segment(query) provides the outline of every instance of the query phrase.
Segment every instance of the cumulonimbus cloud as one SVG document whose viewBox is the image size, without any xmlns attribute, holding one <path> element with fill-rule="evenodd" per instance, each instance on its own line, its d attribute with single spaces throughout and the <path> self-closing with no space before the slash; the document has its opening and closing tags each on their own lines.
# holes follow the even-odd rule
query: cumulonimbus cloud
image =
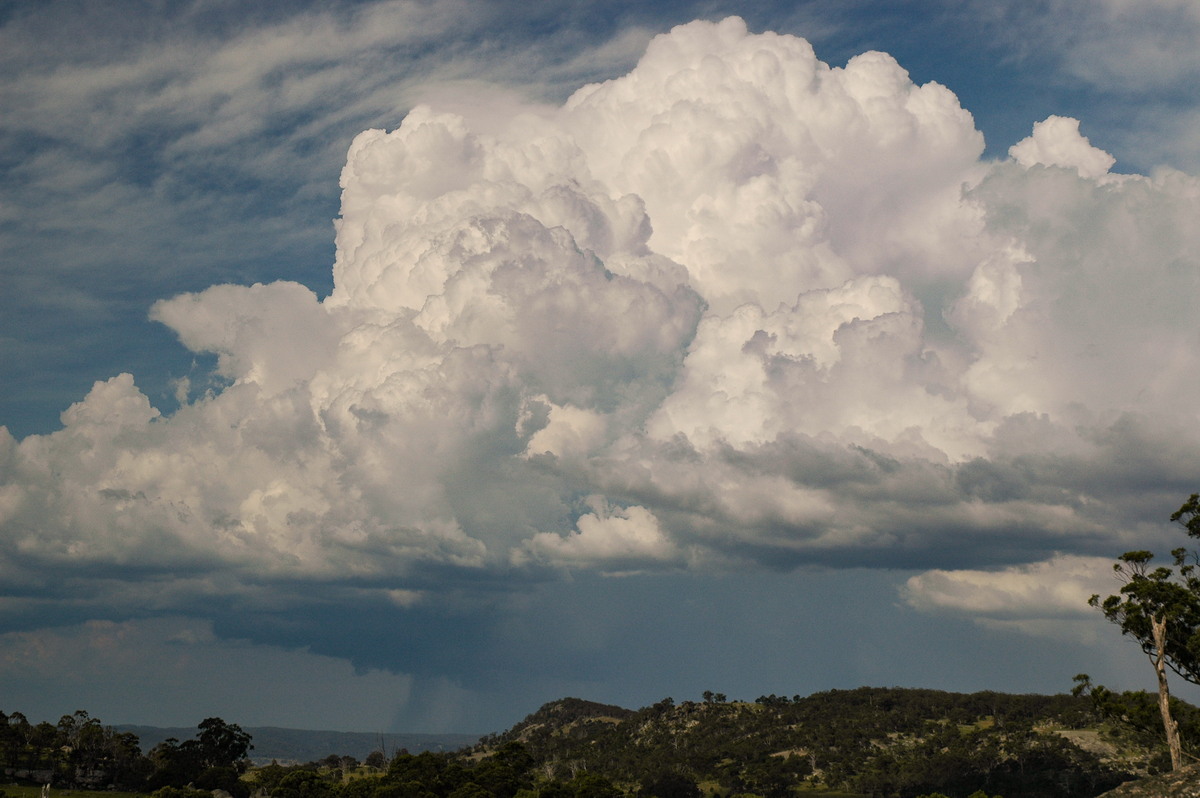
<svg viewBox="0 0 1200 798">
<path fill-rule="evenodd" d="M 802 38 L 750 32 L 734 18 L 685 25 L 655 39 L 629 75 L 579 89 L 563 106 L 451 113 L 433 103 L 413 109 L 396 131 L 365 131 L 352 144 L 343 173 L 333 292 L 323 299 L 298 283 L 219 287 L 158 302 L 151 312 L 194 351 L 215 353 L 225 385 L 164 418 L 125 374 L 101 383 L 63 414 L 62 430 L 18 441 L 0 432 L 0 574 L 31 603 L 54 605 L 64 580 L 87 585 L 98 607 L 142 606 L 144 584 L 175 580 L 155 599 L 166 613 L 198 595 L 229 594 L 265 610 L 321 588 L 434 601 L 440 589 L 478 579 L 525 579 L 563 567 L 618 573 L 659 568 L 791 567 L 806 563 L 970 569 L 1043 560 L 1058 552 L 1110 554 L 1130 531 L 1152 531 L 1200 468 L 1196 418 L 1200 321 L 1190 307 L 1198 282 L 1200 182 L 1188 174 L 1110 175 L 1111 158 L 1085 141 L 1075 120 L 1047 119 L 1002 162 L 982 161 L 983 139 L 951 91 L 932 82 L 918 87 L 889 55 L 868 52 L 835 69 L 821 62 Z"/>
</svg>

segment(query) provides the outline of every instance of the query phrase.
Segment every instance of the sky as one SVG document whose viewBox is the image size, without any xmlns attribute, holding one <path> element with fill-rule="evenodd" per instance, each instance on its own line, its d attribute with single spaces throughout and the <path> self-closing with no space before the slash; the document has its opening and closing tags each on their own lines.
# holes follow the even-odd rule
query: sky
<svg viewBox="0 0 1200 798">
<path fill-rule="evenodd" d="M 1168 517 L 1200 484 L 1200 315 L 1199 6 L 1190 0 L 847 0 L 843 2 L 324 2 L 8 0 L 0 13 L 0 706 L 48 721 L 81 708 L 108 723 L 190 726 L 213 715 L 241 724 L 336 730 L 483 733 L 506 729 L 545 702 L 569 695 L 632 707 L 712 691 L 743 699 L 868 685 L 1063 693 L 1080 671 L 1115 689 L 1152 688 L 1153 672 L 1140 651 L 1086 603 L 1117 588 L 1110 563 L 1129 548 L 1166 552 L 1187 540 Z"/>
</svg>

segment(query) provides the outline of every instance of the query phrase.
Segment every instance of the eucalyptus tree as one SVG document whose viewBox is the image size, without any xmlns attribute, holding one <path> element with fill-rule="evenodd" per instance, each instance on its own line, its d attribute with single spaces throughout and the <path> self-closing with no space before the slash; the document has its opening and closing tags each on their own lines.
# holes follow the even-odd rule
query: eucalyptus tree
<svg viewBox="0 0 1200 798">
<path fill-rule="evenodd" d="M 1137 643 L 1147 655 L 1156 672 L 1159 706 L 1173 769 L 1182 767 L 1182 751 L 1177 722 L 1172 718 L 1167 673 L 1169 669 L 1188 682 L 1200 685 L 1200 574 L 1197 570 L 1198 558 L 1196 551 L 1183 547 L 1172 550 L 1173 566 L 1150 566 L 1155 555 L 1145 550 L 1130 551 L 1120 556 L 1113 567 L 1123 583 L 1119 592 L 1103 599 L 1094 594 L 1088 602 Z M 1172 521 L 1182 525 L 1190 537 L 1200 538 L 1200 494 L 1193 494 L 1171 517 Z"/>
</svg>

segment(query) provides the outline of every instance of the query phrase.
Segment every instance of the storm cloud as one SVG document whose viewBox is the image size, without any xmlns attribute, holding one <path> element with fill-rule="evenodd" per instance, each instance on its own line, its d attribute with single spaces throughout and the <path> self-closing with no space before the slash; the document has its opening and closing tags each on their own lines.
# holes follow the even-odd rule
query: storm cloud
<svg viewBox="0 0 1200 798">
<path fill-rule="evenodd" d="M 0 427 L 0 574 L 13 593 L 0 607 L 10 628 L 26 613 L 63 622 L 181 615 L 217 620 L 217 633 L 317 649 L 375 667 L 453 669 L 452 654 L 419 664 L 420 618 L 434 615 L 473 628 L 498 599 L 569 574 L 780 572 L 810 566 L 929 569 L 904 589 L 910 606 L 1020 618 L 1045 612 L 1031 585 L 1070 558 L 1081 585 L 1096 574 L 1093 560 L 1163 536 L 1162 512 L 1193 489 L 1200 462 L 1194 397 L 1200 392 L 1200 319 L 1190 308 L 1200 286 L 1200 182 L 1185 173 L 1113 174 L 1114 157 L 1091 145 L 1079 120 L 1052 115 L 1000 159 L 984 159 L 984 139 L 954 93 L 934 82 L 917 85 L 891 55 L 870 51 L 832 68 L 799 36 L 751 33 L 739 18 L 683 25 L 655 38 L 629 74 L 579 88 L 560 106 L 496 97 L 471 105 L 432 90 L 395 130 L 368 129 L 352 141 L 343 170 L 331 293 L 323 297 L 298 282 L 216 286 L 158 301 L 149 312 L 196 355 L 216 355 L 217 382 L 164 415 L 125 373 L 101 382 L 62 415 L 62 429 L 17 440 Z M 410 635 L 408 653 L 364 651 L 329 630 L 363 607 L 385 608 Z"/>
</svg>

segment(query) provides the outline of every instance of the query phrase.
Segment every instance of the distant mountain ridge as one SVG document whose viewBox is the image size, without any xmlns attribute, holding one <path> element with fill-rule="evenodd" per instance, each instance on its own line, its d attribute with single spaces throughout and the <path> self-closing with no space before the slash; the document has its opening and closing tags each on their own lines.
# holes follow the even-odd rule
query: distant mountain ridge
<svg viewBox="0 0 1200 798">
<path fill-rule="evenodd" d="M 283 764 L 316 761 L 332 754 L 354 757 L 362 761 L 373 751 L 380 750 L 389 757 L 402 749 L 414 753 L 426 751 L 449 752 L 473 745 L 480 739 L 479 735 L 455 734 L 343 732 L 322 730 L 305 730 L 266 726 L 268 727 L 242 727 L 252 738 L 253 749 L 249 757 L 257 764 L 268 764 L 273 760 Z M 196 728 L 143 726 L 139 725 L 113 725 L 118 732 L 131 732 L 138 737 L 143 752 L 147 752 L 156 745 L 171 737 L 181 741 L 191 739 L 196 735 Z"/>
</svg>

